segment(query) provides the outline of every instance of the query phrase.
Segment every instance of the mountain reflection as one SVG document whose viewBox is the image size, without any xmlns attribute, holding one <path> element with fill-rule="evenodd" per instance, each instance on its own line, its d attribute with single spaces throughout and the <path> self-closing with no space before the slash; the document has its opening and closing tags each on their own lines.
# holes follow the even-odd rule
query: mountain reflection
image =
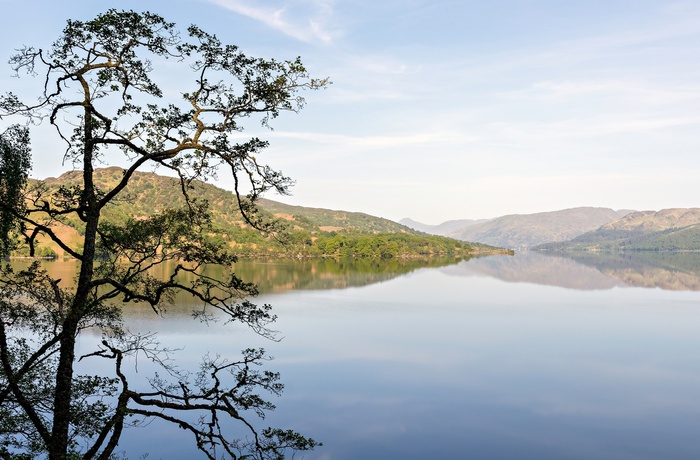
<svg viewBox="0 0 700 460">
<path fill-rule="evenodd" d="M 241 259 L 232 266 L 232 270 L 244 281 L 256 284 L 260 293 L 264 294 L 294 290 L 317 290 L 340 289 L 363 286 L 383 282 L 422 268 L 436 268 L 454 264 L 459 260 L 469 260 L 444 257 L 425 257 L 427 258 L 395 259 L 271 259 L 267 260 L 249 259 Z M 66 287 L 73 283 L 80 266 L 78 261 L 57 261 L 45 260 L 41 264 L 53 278 L 61 280 L 61 285 Z M 149 273 L 153 276 L 168 276 L 174 267 L 176 262 L 169 262 L 153 268 Z M 222 268 L 214 266 L 205 268 L 205 273 L 215 279 L 227 275 Z M 32 262 L 28 260 L 13 260 L 10 265 L 17 270 L 26 269 Z M 188 274 L 182 274 L 181 281 L 187 280 Z"/>
<path fill-rule="evenodd" d="M 517 254 L 513 257 L 497 256 L 476 259 L 440 269 L 448 274 L 462 276 L 487 276 L 510 282 L 523 282 L 583 290 L 610 289 L 614 287 L 640 287 L 684 291 L 700 291 L 700 253 L 667 253 L 645 252 L 609 253 L 570 253 L 526 252 Z"/>
<path fill-rule="evenodd" d="M 456 263 L 455 258 L 419 258 L 415 259 L 305 259 L 301 260 L 275 259 L 267 261 L 253 260 L 241 260 L 235 266 L 235 272 L 242 279 L 256 284 L 261 293 L 281 292 L 291 290 L 317 290 L 340 289 L 363 286 L 383 282 L 421 268 L 442 267 Z"/>
<path fill-rule="evenodd" d="M 623 253 L 578 253 L 572 254 L 537 252 L 523 252 L 514 256 L 498 255 L 479 257 L 458 261 L 452 258 L 392 259 L 312 259 L 298 260 L 284 259 L 256 260 L 242 259 L 233 266 L 233 270 L 241 279 L 256 284 L 261 294 L 278 293 L 293 290 L 323 290 L 359 287 L 387 281 L 418 269 L 435 268 L 451 276 L 485 276 L 508 282 L 521 282 L 583 290 L 599 290 L 617 287 L 641 287 L 683 291 L 700 291 L 700 253 L 657 253 L 645 252 Z M 72 282 L 79 267 L 76 261 L 48 261 L 41 263 L 53 277 L 62 279 L 61 285 L 66 286 Z M 190 295 L 182 294 L 175 298 L 174 306 L 192 305 L 193 300 Z M 226 276 L 220 269 L 209 268 L 206 273 L 211 277 Z M 24 268 L 30 264 L 25 261 L 13 261 L 12 265 L 17 269 Z M 164 277 L 172 267 L 165 266 L 160 268 Z"/>
<path fill-rule="evenodd" d="M 411 259 L 275 259 L 264 260 L 252 259 L 241 259 L 231 267 L 234 273 L 244 281 L 256 284 L 261 295 L 295 290 L 325 290 L 358 287 L 384 282 L 421 268 L 437 268 L 455 264 L 459 260 L 469 260 L 444 257 L 427 257 Z M 74 284 L 80 265 L 78 261 L 44 260 L 41 264 L 53 278 L 60 280 L 60 286 L 66 288 Z M 180 291 L 171 302 L 162 306 L 163 310 L 176 316 L 189 316 L 198 302 L 189 294 Z M 137 303 L 127 303 L 122 305 L 122 311 L 133 320 L 153 318 L 153 311 L 147 306 Z M 169 276 L 176 262 L 169 262 L 156 267 L 149 272 L 151 276 Z M 220 267 L 211 266 L 204 269 L 205 274 L 214 278 L 221 278 L 231 275 Z M 27 269 L 32 262 L 28 260 L 14 260 L 9 263 L 16 270 Z M 185 282 L 195 280 L 189 274 L 182 273 L 178 281 Z"/>
</svg>

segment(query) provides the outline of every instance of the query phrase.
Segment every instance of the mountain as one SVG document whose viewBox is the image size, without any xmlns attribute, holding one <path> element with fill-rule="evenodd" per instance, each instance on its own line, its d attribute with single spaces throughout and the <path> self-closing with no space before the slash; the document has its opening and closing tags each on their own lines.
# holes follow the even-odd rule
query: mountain
<svg viewBox="0 0 700 460">
<path fill-rule="evenodd" d="M 416 235 L 420 233 L 390 220 L 365 214 L 288 205 L 263 198 L 258 201 L 259 206 L 268 216 L 283 219 L 296 229 L 309 231 L 316 230 L 320 227 L 322 231 L 354 231 L 368 233 L 403 233 Z M 185 204 L 180 189 L 180 182 L 174 178 L 146 172 L 136 172 L 114 206 L 108 206 L 104 212 L 107 219 L 120 221 L 129 217 L 145 217 L 166 208 L 179 208 Z M 231 192 L 207 183 L 194 181 L 191 196 L 208 202 L 215 225 L 223 227 L 240 226 L 245 225 L 238 209 L 235 195 Z M 95 180 L 98 187 L 105 188 L 115 186 L 123 175 L 123 170 L 117 167 L 95 169 Z M 82 181 L 81 171 L 69 171 L 56 178 L 48 178 L 43 181 L 47 186 L 54 188 L 76 186 Z"/>
<path fill-rule="evenodd" d="M 700 208 L 674 208 L 657 211 L 642 211 L 629 214 L 618 220 L 606 224 L 595 230 L 586 233 L 567 241 L 542 245 L 536 248 L 540 250 L 593 251 L 700 251 Z"/>
<path fill-rule="evenodd" d="M 494 252 L 499 249 L 480 244 L 472 244 L 444 237 L 428 235 L 389 220 L 362 213 L 293 206 L 266 199 L 259 200 L 260 216 L 267 221 L 277 220 L 278 231 L 274 237 L 262 234 L 245 223 L 239 211 L 235 194 L 210 184 L 194 181 L 188 193 L 191 198 L 208 203 L 213 225 L 212 236 L 227 243 L 240 255 L 262 256 L 273 255 L 318 256 L 390 257 L 440 254 L 457 255 Z M 131 178 L 126 188 L 103 211 L 102 221 L 119 224 L 131 218 L 144 219 L 168 208 L 181 208 L 186 205 L 178 179 L 145 172 L 137 172 Z M 56 178 L 48 178 L 42 182 L 47 189 L 42 196 L 44 200 L 61 190 L 64 195 L 78 193 L 82 171 L 70 171 Z M 62 222 L 52 224 L 53 231 L 73 246 L 78 244 L 84 224 L 74 216 L 69 218 L 63 217 Z M 94 176 L 97 189 L 108 189 L 117 184 L 123 176 L 124 171 L 117 167 L 95 169 Z M 38 255 L 63 257 L 63 250 L 45 237 L 39 239 Z M 25 249 L 13 255 L 22 256 L 29 251 Z M 36 181 L 30 181 L 30 187 L 36 185 Z"/>
<path fill-rule="evenodd" d="M 465 241 L 471 241 L 519 250 L 527 249 L 533 246 L 545 243 L 568 240 L 589 231 L 594 230 L 605 224 L 618 219 L 631 211 L 626 210 L 616 211 L 608 208 L 586 207 L 580 207 L 558 211 L 516 215 L 508 215 L 485 221 L 466 221 L 467 225 L 448 232 L 439 234 Z"/>
<path fill-rule="evenodd" d="M 467 219 L 446 221 L 438 225 L 430 225 L 421 223 L 408 218 L 404 218 L 398 222 L 406 226 L 425 233 L 446 236 L 459 231 L 470 226 L 486 222 L 490 219 L 483 219 L 475 220 Z"/>
<path fill-rule="evenodd" d="M 289 205 L 261 197 L 258 202 L 259 207 L 267 211 L 278 218 L 293 221 L 298 225 L 309 223 L 325 232 L 340 231 L 355 231 L 367 233 L 404 233 L 418 235 L 419 232 L 388 219 L 377 217 L 358 212 L 350 212 L 308 207 Z"/>
</svg>

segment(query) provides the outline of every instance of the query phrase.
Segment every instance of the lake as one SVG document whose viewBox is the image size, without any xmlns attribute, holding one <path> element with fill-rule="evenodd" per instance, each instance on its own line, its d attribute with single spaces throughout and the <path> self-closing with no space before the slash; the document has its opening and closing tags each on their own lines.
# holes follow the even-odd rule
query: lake
<svg viewBox="0 0 700 460">
<path fill-rule="evenodd" d="M 195 366 L 198 357 L 209 351 L 235 357 L 242 348 L 264 346 L 275 358 L 267 368 L 281 372 L 286 389 L 265 424 L 293 428 L 324 443 L 322 447 L 297 458 L 324 460 L 357 459 L 700 459 L 700 258 L 697 254 L 582 257 L 576 259 L 528 253 L 511 256 L 491 256 L 453 263 L 434 259 L 426 268 L 418 261 L 367 262 L 303 261 L 239 262 L 237 272 L 261 285 L 258 303 L 271 303 L 279 318 L 275 326 L 284 338 L 279 342 L 268 341 L 237 325 L 204 325 L 190 318 L 188 300 L 178 301 L 163 318 L 146 309 L 131 307 L 124 311 L 129 328 L 136 332 L 157 331 L 164 346 L 183 348 L 175 357 L 185 366 Z M 128 430 L 120 445 L 130 459 L 148 452 L 148 459 L 197 459 L 191 440 L 183 430 L 155 423 L 146 428 Z M 148 365 L 140 362 L 139 373 L 148 374 Z"/>
</svg>

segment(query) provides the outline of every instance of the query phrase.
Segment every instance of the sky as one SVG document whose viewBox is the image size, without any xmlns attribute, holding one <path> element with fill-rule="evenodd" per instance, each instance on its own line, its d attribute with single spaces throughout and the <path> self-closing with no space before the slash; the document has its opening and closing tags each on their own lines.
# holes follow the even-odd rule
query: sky
<svg viewBox="0 0 700 460">
<path fill-rule="evenodd" d="M 476 219 L 589 206 L 642 210 L 700 206 L 700 2 L 681 0 L 253 0 L 77 1 L 0 0 L 3 13 L 0 31 L 0 55 L 9 57 L 22 44 L 45 48 L 58 37 L 67 19 L 89 19 L 109 7 L 155 12 L 184 28 L 193 23 L 253 56 L 281 59 L 301 58 L 313 77 L 329 77 L 333 83 L 325 90 L 306 94 L 307 106 L 298 114 L 284 114 L 272 122 L 273 131 L 252 123 L 245 131 L 272 143 L 259 159 L 296 180 L 291 197 L 266 196 L 289 204 L 362 212 L 398 221 L 405 216 L 430 225 L 453 219 Z M 48 132 L 37 129 L 33 138 L 34 178 L 57 176 L 68 169 Z M 0 76 L 3 93 L 20 85 L 8 64 Z M 221 176 L 218 185 L 231 190 L 232 183 Z"/>
</svg>

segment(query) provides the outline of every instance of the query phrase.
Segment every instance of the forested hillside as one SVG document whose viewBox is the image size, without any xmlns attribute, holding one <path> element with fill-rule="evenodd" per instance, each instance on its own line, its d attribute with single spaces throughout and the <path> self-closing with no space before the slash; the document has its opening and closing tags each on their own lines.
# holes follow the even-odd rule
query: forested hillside
<svg viewBox="0 0 700 460">
<path fill-rule="evenodd" d="M 277 222 L 275 233 L 263 234 L 249 225 L 241 218 L 235 194 L 207 183 L 195 182 L 188 195 L 199 203 L 206 202 L 211 212 L 213 229 L 211 237 L 226 242 L 240 255 L 260 256 L 273 255 L 358 257 L 378 257 L 383 258 L 437 254 L 462 255 L 496 251 L 496 248 L 481 244 L 472 244 L 448 238 L 424 234 L 389 220 L 365 214 L 288 205 L 266 199 L 259 200 L 263 220 Z M 129 219 L 142 219 L 169 208 L 182 208 L 185 204 L 179 180 L 152 173 L 136 173 L 125 190 L 103 214 L 103 222 L 123 222 Z M 55 196 L 57 191 L 70 192 L 79 182 L 81 171 L 70 171 L 57 178 L 46 179 L 43 183 L 47 188 L 43 196 Z M 96 184 L 104 188 L 117 182 L 123 176 L 123 170 L 116 167 L 95 170 Z M 74 219 L 54 224 L 55 231 L 70 239 L 72 234 L 76 238 L 83 232 L 81 221 Z M 37 250 L 38 255 L 48 256 L 55 254 L 59 257 L 63 256 L 61 249 L 44 238 Z M 26 255 L 29 249 L 25 248 L 14 255 Z M 29 185 L 35 187 L 39 184 L 34 181 Z"/>
<path fill-rule="evenodd" d="M 277 217 L 283 219 L 287 219 L 302 227 L 306 226 L 309 230 L 317 228 L 322 231 L 328 232 L 337 231 L 345 231 L 367 233 L 404 233 L 416 235 L 419 233 L 410 228 L 390 220 L 358 212 L 349 212 L 289 205 L 263 198 L 258 201 L 260 207 Z"/>
<path fill-rule="evenodd" d="M 648 211 L 634 212 L 620 219 L 602 226 L 598 229 L 579 236 L 569 241 L 538 246 L 538 250 L 594 251 L 700 251 L 700 208 L 675 208 L 658 211 Z"/>
</svg>

